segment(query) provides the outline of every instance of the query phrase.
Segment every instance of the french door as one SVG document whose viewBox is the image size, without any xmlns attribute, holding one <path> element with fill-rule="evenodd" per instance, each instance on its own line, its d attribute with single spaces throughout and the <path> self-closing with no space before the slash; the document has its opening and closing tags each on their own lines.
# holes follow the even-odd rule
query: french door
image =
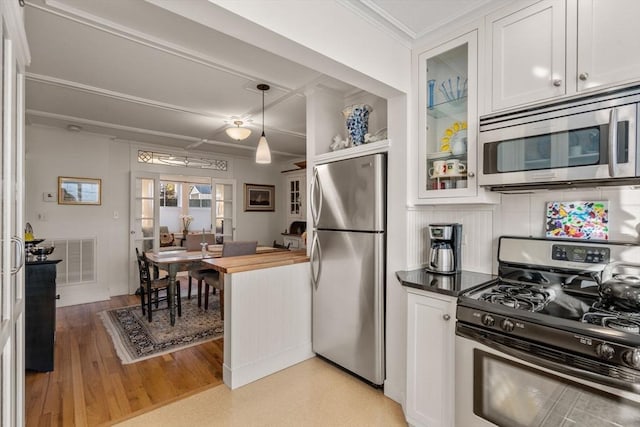
<svg viewBox="0 0 640 427">
<path fill-rule="evenodd" d="M 159 225 L 157 221 L 159 217 L 160 178 L 159 174 L 138 172 L 132 173 L 131 182 L 131 190 L 130 194 L 132 195 L 130 217 L 130 256 L 129 287 L 130 293 L 134 293 L 138 287 L 139 283 L 137 274 L 136 249 L 141 252 L 154 251 L 158 249 L 159 243 Z"/>
<path fill-rule="evenodd" d="M 235 179 L 208 178 L 201 177 L 197 179 L 184 175 L 178 180 L 176 174 L 168 178 L 157 173 L 147 172 L 132 172 L 130 194 L 132 195 L 130 215 L 130 249 L 129 292 L 134 293 L 139 285 L 137 266 L 135 259 L 136 248 L 140 251 L 155 251 L 159 250 L 160 210 L 160 187 L 161 181 L 197 182 L 202 183 L 206 180 L 211 194 L 211 201 L 209 211 L 210 219 L 206 228 L 211 228 L 215 234 L 217 243 L 234 240 L 235 236 L 236 210 L 235 205 L 236 183 Z M 174 229 L 169 231 L 180 232 L 178 219 L 172 221 L 166 218 L 166 223 L 161 225 L 173 225 Z M 179 208 L 184 208 L 184 212 L 191 214 L 191 205 Z M 187 194 L 181 202 L 190 204 L 190 199 Z"/>
<path fill-rule="evenodd" d="M 24 209 L 24 67 L 29 62 L 29 54 L 24 32 L 23 15 L 17 1 L 0 1 L 0 92 L 1 96 L 0 109 L 1 146 L 0 151 L 0 210 L 1 214 L 0 229 L 0 426 L 24 425 L 24 311 L 25 307 L 24 294 L 24 243 L 23 239 Z"/>
</svg>

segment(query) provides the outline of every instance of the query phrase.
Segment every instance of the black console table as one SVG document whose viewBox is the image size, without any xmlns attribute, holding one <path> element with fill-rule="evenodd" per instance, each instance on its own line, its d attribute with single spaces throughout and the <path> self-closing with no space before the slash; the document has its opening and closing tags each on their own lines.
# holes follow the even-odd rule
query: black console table
<svg viewBox="0 0 640 427">
<path fill-rule="evenodd" d="M 26 262 L 25 281 L 25 368 L 29 370 L 42 371 L 52 371 L 54 367 L 54 352 L 56 305 L 56 264 L 62 260 L 47 260 Z"/>
</svg>

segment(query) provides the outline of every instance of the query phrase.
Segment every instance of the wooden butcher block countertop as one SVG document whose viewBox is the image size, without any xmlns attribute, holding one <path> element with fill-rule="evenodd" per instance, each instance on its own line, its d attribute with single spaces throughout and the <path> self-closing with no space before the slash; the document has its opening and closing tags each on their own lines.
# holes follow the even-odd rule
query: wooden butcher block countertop
<svg viewBox="0 0 640 427">
<path fill-rule="evenodd" d="M 287 250 L 261 254 L 218 258 L 204 259 L 203 263 L 209 264 L 213 269 L 223 273 L 234 273 L 269 268 L 294 264 L 308 262 L 309 258 L 306 254 L 306 250 L 302 249 L 293 251 Z"/>
</svg>

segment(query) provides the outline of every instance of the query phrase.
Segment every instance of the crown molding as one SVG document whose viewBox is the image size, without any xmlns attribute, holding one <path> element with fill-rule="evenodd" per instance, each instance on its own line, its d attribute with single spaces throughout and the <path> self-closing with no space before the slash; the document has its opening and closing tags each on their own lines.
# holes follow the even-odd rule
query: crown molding
<svg viewBox="0 0 640 427">
<path fill-rule="evenodd" d="M 403 24 L 404 29 L 398 27 L 392 22 L 378 12 L 379 8 L 376 6 L 372 8 L 369 1 L 365 0 L 335 0 L 341 5 L 352 12 L 359 17 L 373 25 L 381 31 L 392 37 L 406 47 L 410 49 L 414 38 L 411 34 L 406 32 L 405 29 L 409 31 Z M 386 12 L 384 15 L 391 17 Z M 393 19 L 393 21 L 398 22 L 397 20 Z"/>
<path fill-rule="evenodd" d="M 415 32 L 391 15 L 384 10 L 371 0 L 360 0 L 360 3 L 372 11 L 389 24 L 402 33 L 411 40 L 415 39 L 418 36 Z"/>
<path fill-rule="evenodd" d="M 383 31 L 392 36 L 408 48 L 412 48 L 417 40 L 421 39 L 427 36 L 449 24 L 451 21 L 446 19 L 436 22 L 430 22 L 429 26 L 423 30 L 418 32 L 414 31 L 376 4 L 374 0 L 336 0 L 341 4 L 356 14 L 363 19 L 378 26 Z M 476 18 L 483 17 L 485 13 L 479 15 L 476 13 L 487 5 L 501 0 L 475 0 L 473 7 L 465 11 L 456 21 L 460 18 L 466 18 L 471 16 Z"/>
</svg>

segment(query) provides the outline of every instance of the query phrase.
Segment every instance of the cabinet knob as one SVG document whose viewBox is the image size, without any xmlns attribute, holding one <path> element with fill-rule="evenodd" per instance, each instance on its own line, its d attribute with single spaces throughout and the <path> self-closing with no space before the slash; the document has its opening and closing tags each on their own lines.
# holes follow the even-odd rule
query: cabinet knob
<svg viewBox="0 0 640 427">
<path fill-rule="evenodd" d="M 450 316 L 449 314 L 445 314 L 442 316 L 445 321 L 449 321 L 451 317 Z"/>
<path fill-rule="evenodd" d="M 471 178 L 475 177 L 475 173 L 471 171 L 470 170 L 467 174 L 468 177 Z"/>
<path fill-rule="evenodd" d="M 580 74 L 579 75 L 579 79 L 582 81 L 586 81 L 588 79 L 589 75 L 589 74 L 585 72 Z"/>
<path fill-rule="evenodd" d="M 56 294 L 56 297 L 55 297 L 58 301 L 60 298 L 60 294 Z"/>
<path fill-rule="evenodd" d="M 553 85 L 556 87 L 558 87 L 562 85 L 562 80 L 560 79 L 557 79 L 553 80 Z"/>
</svg>

